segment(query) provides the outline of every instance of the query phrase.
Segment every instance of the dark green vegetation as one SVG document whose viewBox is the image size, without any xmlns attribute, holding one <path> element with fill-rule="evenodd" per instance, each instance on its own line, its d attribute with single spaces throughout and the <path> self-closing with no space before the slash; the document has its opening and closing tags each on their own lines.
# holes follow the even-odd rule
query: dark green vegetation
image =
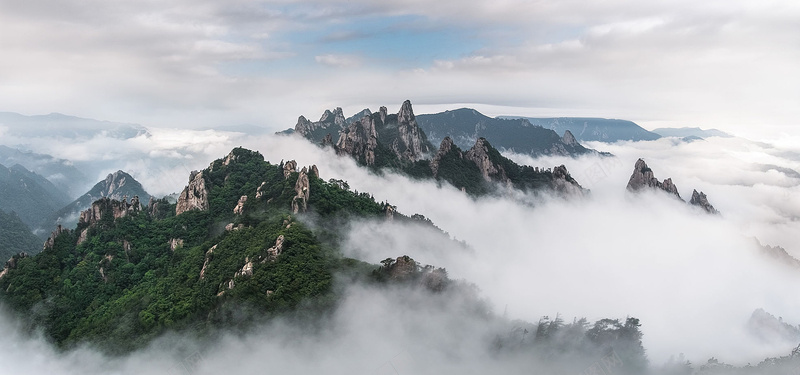
<svg viewBox="0 0 800 375">
<path fill-rule="evenodd" d="M 542 363 L 560 363 L 559 367 L 570 367 L 571 372 L 576 374 L 587 373 L 601 373 L 637 375 L 647 373 L 648 361 L 641 341 L 642 337 L 639 319 L 628 317 L 624 322 L 617 319 L 602 319 L 591 325 L 586 319 L 575 319 L 571 324 L 565 324 L 561 317 L 557 316 L 552 320 L 545 316 L 536 324 L 517 322 L 513 330 L 505 335 L 496 337 L 492 347 L 498 354 L 507 356 L 520 355 L 530 356 Z"/>
<path fill-rule="evenodd" d="M 571 194 L 582 191 L 580 185 L 569 174 L 563 166 L 552 169 L 541 169 L 525 165 L 520 165 L 505 157 L 485 139 L 480 139 L 469 152 L 472 156 L 462 150 L 456 145 L 451 145 L 449 150 L 441 149 L 432 162 L 437 165 L 437 180 L 446 181 L 474 196 L 479 196 L 493 192 L 496 188 L 509 186 L 522 191 L 536 192 L 543 191 L 554 191 L 561 194 Z M 482 158 L 474 155 L 485 155 L 495 172 L 489 172 L 487 182 L 474 158 Z"/>
<path fill-rule="evenodd" d="M 8 213 L 0 210 L 0 262 L 4 262 L 17 253 L 24 252 L 30 254 L 34 254 L 41 250 L 42 246 L 42 241 L 32 233 L 29 229 L 14 212 Z"/>
<path fill-rule="evenodd" d="M 535 126 L 540 126 L 546 129 L 551 129 L 561 134 L 567 130 L 571 132 L 578 141 L 596 141 L 613 143 L 619 141 L 647 141 L 659 139 L 660 135 L 645 129 L 633 122 L 625 120 L 597 118 L 573 118 L 569 117 L 551 118 L 541 118 L 510 116 L 501 116 L 498 118 L 509 119 L 523 119 L 528 121 Z"/>
<path fill-rule="evenodd" d="M 464 108 L 435 114 L 420 115 L 416 117 L 420 127 L 432 141 L 439 142 L 447 136 L 452 138 L 456 145 L 465 149 L 471 147 L 479 137 L 486 138 L 499 148 L 520 153 L 536 156 L 543 155 L 568 155 L 575 156 L 588 153 L 592 151 L 577 143 L 569 143 L 561 140 L 565 130 L 555 131 L 549 128 L 533 125 L 525 119 L 512 119 L 490 118 L 473 109 Z"/>
<path fill-rule="evenodd" d="M 70 200 L 67 196 L 48 180 L 41 176 L 28 170 L 20 165 L 16 164 L 9 168 L 0 164 L 0 209 L 7 212 L 14 211 L 25 224 L 34 229 L 40 224 L 42 219 L 65 205 Z"/>
<path fill-rule="evenodd" d="M 324 242 L 289 212 L 298 171 L 284 178 L 283 166 L 268 163 L 256 152 L 236 148 L 232 153 L 236 161 L 226 165 L 219 159 L 203 172 L 208 192 L 209 209 L 187 211 L 175 216 L 175 205 L 162 201 L 115 219 L 110 206 L 96 203 L 102 212 L 100 220 L 90 223 L 82 222 L 73 230 L 64 231 L 54 239 L 53 245 L 35 256 L 21 259 L 0 281 L 0 296 L 3 302 L 28 319 L 33 327 L 40 327 L 57 346 L 66 348 L 83 341 L 95 343 L 105 351 L 121 353 L 140 347 L 156 335 L 170 329 L 206 332 L 215 327 L 234 327 L 243 322 L 252 322 L 294 309 L 302 303 L 306 312 L 329 310 L 335 301 L 332 284 L 334 273 L 367 276 L 374 267 L 340 256 L 335 249 L 335 237 Z M 336 182 L 326 182 L 309 175 L 311 191 L 309 206 L 322 219 L 384 215 L 384 205 L 376 202 L 367 194 L 352 192 Z M 233 210 L 242 194 L 249 197 L 243 215 L 234 215 Z M 264 195 L 256 200 L 255 195 L 259 185 Z M 225 230 L 227 223 L 239 229 Z M 78 243 L 84 230 L 87 238 Z"/>
</svg>

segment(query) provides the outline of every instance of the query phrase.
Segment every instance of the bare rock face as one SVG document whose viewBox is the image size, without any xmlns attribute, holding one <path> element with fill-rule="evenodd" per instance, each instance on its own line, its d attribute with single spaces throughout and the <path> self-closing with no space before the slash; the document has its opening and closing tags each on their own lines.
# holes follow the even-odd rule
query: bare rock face
<svg viewBox="0 0 800 375">
<path fill-rule="evenodd" d="M 234 214 L 241 215 L 244 213 L 244 206 L 247 201 L 247 195 L 242 195 L 244 196 L 241 196 L 236 206 L 234 207 L 233 212 Z"/>
<path fill-rule="evenodd" d="M 689 203 L 692 205 L 697 206 L 701 208 L 707 212 L 711 214 L 719 214 L 719 211 L 714 208 L 709 202 L 705 193 L 696 191 L 698 190 L 693 190 L 693 194 Z"/>
<path fill-rule="evenodd" d="M 387 108 L 385 106 L 381 106 L 379 110 L 379 113 L 382 124 L 386 122 L 386 120 L 388 112 Z"/>
<path fill-rule="evenodd" d="M 297 123 L 294 128 L 295 132 L 305 137 L 309 137 L 312 131 L 315 130 L 313 123 L 301 115 L 298 119 Z"/>
<path fill-rule="evenodd" d="M 411 102 L 407 100 L 403 103 L 397 116 L 399 137 L 392 142 L 391 148 L 400 160 L 416 161 L 422 159 L 425 153 L 430 152 L 422 138 L 422 132 L 418 126 L 412 109 Z"/>
<path fill-rule="evenodd" d="M 310 175 L 316 178 L 320 178 L 319 171 L 316 165 L 312 165 L 310 169 Z"/>
<path fill-rule="evenodd" d="M 148 203 L 147 210 L 148 214 L 152 217 L 155 218 L 159 217 L 164 210 L 164 209 L 163 205 L 152 197 L 151 196 Z"/>
<path fill-rule="evenodd" d="M 236 161 L 238 157 L 234 153 L 234 151 L 231 151 L 225 158 L 222 163 L 223 166 L 227 166 Z"/>
<path fill-rule="evenodd" d="M 665 179 L 663 182 L 658 181 L 654 176 L 653 172 L 647 165 L 643 159 L 638 159 L 635 165 L 634 171 L 629 180 L 627 187 L 628 191 L 636 192 L 646 188 L 662 190 L 674 195 L 680 199 L 680 196 L 676 187 L 670 178 Z"/>
<path fill-rule="evenodd" d="M 556 167 L 552 170 L 553 178 L 553 189 L 557 192 L 565 196 L 583 196 L 586 192 L 571 176 L 564 164 Z"/>
<path fill-rule="evenodd" d="M 452 140 L 448 135 L 442 141 L 438 150 L 436 154 L 433 158 L 430 164 L 431 169 L 434 177 L 438 177 L 438 172 L 439 166 L 441 159 L 453 149 L 454 144 Z M 459 153 L 459 157 L 463 159 L 463 154 Z"/>
<path fill-rule="evenodd" d="M 491 181 L 493 177 L 502 182 L 507 183 L 509 180 L 502 166 L 496 165 L 490 160 L 489 153 L 489 147 L 485 138 L 481 137 L 476 142 L 474 146 L 464 154 L 465 158 L 474 162 L 478 167 L 482 175 L 486 181 Z"/>
<path fill-rule="evenodd" d="M 293 198 L 292 203 L 292 209 L 295 214 L 301 211 L 306 213 L 307 207 L 307 203 L 309 198 L 310 190 L 309 192 L 310 186 L 309 179 L 307 173 L 307 168 L 304 167 L 300 172 L 295 186 L 295 191 L 297 195 Z"/>
<path fill-rule="evenodd" d="M 335 147 L 337 154 L 342 155 L 350 155 L 358 160 L 362 160 L 368 165 L 374 165 L 375 161 L 375 152 L 378 143 L 377 141 L 378 137 L 373 120 L 369 117 L 365 117 L 360 120 L 353 123 L 345 129 L 340 132 L 338 141 Z"/>
<path fill-rule="evenodd" d="M 264 182 L 262 182 L 258 188 L 257 187 L 255 198 L 258 199 L 259 199 L 264 196 L 265 192 L 263 190 L 266 185 L 266 181 Z"/>
<path fill-rule="evenodd" d="M 568 130 L 567 129 L 561 139 L 561 142 L 566 145 L 570 146 L 574 146 L 578 144 L 578 143 L 576 139 L 572 133 Z"/>
<path fill-rule="evenodd" d="M 126 175 L 123 171 L 118 171 L 107 176 L 104 182 L 106 187 L 106 190 L 103 195 L 106 196 L 112 196 L 115 192 L 121 188 L 126 185 L 127 181 Z"/>
<path fill-rule="evenodd" d="M 321 143 L 321 146 L 325 147 L 334 145 L 331 134 L 329 132 L 323 139 Z"/>
<path fill-rule="evenodd" d="M 284 178 L 288 178 L 291 174 L 292 173 L 296 172 L 297 164 L 298 163 L 294 160 L 290 160 L 285 163 L 283 169 Z"/>
<path fill-rule="evenodd" d="M 267 261 L 273 261 L 282 253 L 284 241 L 285 239 L 283 235 L 279 235 L 277 238 L 274 246 L 267 249 L 267 257 L 260 262 L 264 263 Z"/>
<path fill-rule="evenodd" d="M 176 210 L 176 215 L 179 215 L 184 212 L 191 210 L 206 210 L 209 208 L 208 197 L 209 192 L 205 184 L 205 180 L 203 176 L 202 172 L 193 171 L 190 175 L 189 184 L 184 189 L 178 199 Z"/>
<path fill-rule="evenodd" d="M 334 111 L 326 110 L 321 117 L 319 121 L 315 122 L 311 122 L 303 116 L 299 117 L 294 129 L 295 133 L 309 139 L 316 138 L 314 133 L 321 129 L 325 129 L 337 131 L 343 129 L 346 123 L 346 121 L 341 108 L 336 108 Z"/>
<path fill-rule="evenodd" d="M 253 270 L 254 266 L 253 262 L 248 258 L 250 257 L 246 257 L 245 261 L 245 265 L 239 270 L 235 273 L 234 277 L 248 277 L 253 275 Z"/>
<path fill-rule="evenodd" d="M 127 216 L 129 214 L 141 212 L 142 206 L 139 200 L 138 196 L 134 196 L 129 204 L 124 197 L 122 201 L 106 198 L 101 198 L 92 203 L 92 207 L 80 213 L 79 224 L 83 224 L 94 225 L 100 221 L 104 215 L 110 213 L 113 217 L 114 220 Z M 79 243 L 82 242 L 79 238 Z"/>
<path fill-rule="evenodd" d="M 346 120 L 343 114 L 342 108 L 338 107 L 332 112 L 327 109 L 320 118 L 319 123 L 324 123 L 333 122 L 333 124 L 341 128 L 345 125 Z"/>
<path fill-rule="evenodd" d="M 200 280 L 204 279 L 206 271 L 212 256 L 214 250 L 216 249 L 217 245 L 213 245 L 205 254 L 205 257 L 203 266 L 202 267 L 199 276 Z"/>
<path fill-rule="evenodd" d="M 183 247 L 184 243 L 184 240 L 182 239 L 176 238 L 172 238 L 169 242 L 170 247 L 171 251 L 174 251 L 179 248 Z"/>
</svg>

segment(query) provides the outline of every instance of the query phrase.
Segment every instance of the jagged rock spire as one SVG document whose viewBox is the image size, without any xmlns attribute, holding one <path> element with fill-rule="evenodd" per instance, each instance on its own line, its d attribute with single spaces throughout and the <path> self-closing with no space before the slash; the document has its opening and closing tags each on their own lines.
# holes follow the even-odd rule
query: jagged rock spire
<svg viewBox="0 0 800 375">
<path fill-rule="evenodd" d="M 711 214 L 719 214 L 719 211 L 714 208 L 709 202 L 705 193 L 699 192 L 695 189 L 693 192 L 691 199 L 689 203 L 692 205 L 697 206 L 701 208 L 707 212 Z"/>
<path fill-rule="evenodd" d="M 635 165 L 634 170 L 629 180 L 627 187 L 628 190 L 634 192 L 647 188 L 653 188 L 662 190 L 674 195 L 680 199 L 680 196 L 676 187 L 670 178 L 665 179 L 663 182 L 658 181 L 654 176 L 652 169 L 649 168 L 644 160 L 640 158 L 637 161 Z"/>
</svg>

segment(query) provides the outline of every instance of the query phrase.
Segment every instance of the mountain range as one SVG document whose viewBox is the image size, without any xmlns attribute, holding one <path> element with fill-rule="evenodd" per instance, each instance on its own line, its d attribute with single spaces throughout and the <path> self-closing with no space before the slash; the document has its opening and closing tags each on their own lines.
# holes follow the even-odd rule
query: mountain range
<svg viewBox="0 0 800 375">
<path fill-rule="evenodd" d="M 522 119 L 526 120 L 532 124 L 546 129 L 550 129 L 562 134 L 569 130 L 579 142 L 592 141 L 606 142 L 611 143 L 619 141 L 647 141 L 659 139 L 660 135 L 645 129 L 631 121 L 615 119 L 593 118 L 575 118 L 569 117 L 547 118 L 542 118 L 511 116 L 500 116 L 497 118 L 506 119 Z"/>
<path fill-rule="evenodd" d="M 78 223 L 80 213 L 90 207 L 92 203 L 102 198 L 107 198 L 120 201 L 137 197 L 144 202 L 148 202 L 151 197 L 145 190 L 140 183 L 126 172 L 120 170 L 116 172 L 108 174 L 105 179 L 97 183 L 88 191 L 73 201 L 48 215 L 46 220 L 40 223 L 41 227 L 49 232 L 50 228 L 55 228 L 58 224 L 67 227 L 71 227 Z"/>
<path fill-rule="evenodd" d="M 441 142 L 444 138 L 449 136 L 455 144 L 462 148 L 470 148 L 478 138 L 482 137 L 492 142 L 494 146 L 502 150 L 531 155 L 531 156 L 550 155 L 576 156 L 594 152 L 582 146 L 569 130 L 559 132 L 531 124 L 527 119 L 513 119 L 491 118 L 473 109 L 464 108 L 436 114 L 421 115 L 416 117 L 419 125 L 433 142 Z"/>
<path fill-rule="evenodd" d="M 0 164 L 0 210 L 8 212 L 14 211 L 22 221 L 30 228 L 35 229 L 41 224 L 43 218 L 59 209 L 69 202 L 69 197 L 51 182 L 43 177 L 26 169 L 18 163 L 8 168 Z"/>
<path fill-rule="evenodd" d="M 689 137 L 702 138 L 716 137 L 729 138 L 734 136 L 717 129 L 702 129 L 698 127 L 684 127 L 680 128 L 658 128 L 651 131 L 664 137 L 672 137 L 685 138 Z"/>
<path fill-rule="evenodd" d="M 293 131 L 283 132 L 301 136 L 323 147 L 332 147 L 337 154 L 351 157 L 361 164 L 377 170 L 388 169 L 404 173 L 415 178 L 429 178 L 448 183 L 472 195 L 482 195 L 497 192 L 505 188 L 513 188 L 525 191 L 552 191 L 562 195 L 583 194 L 584 190 L 571 176 L 564 165 L 553 168 L 542 168 L 519 165 L 504 156 L 485 138 L 479 137 L 474 140 L 467 151 L 463 151 L 451 137 L 445 136 L 436 152 L 414 113 L 410 101 L 405 101 L 397 114 L 389 114 L 386 106 L 374 113 L 366 109 L 358 114 L 364 116 L 349 125 L 340 108 L 325 112 L 318 122 L 311 122 L 301 115 Z M 541 130 L 552 136 L 542 141 L 541 145 L 546 145 L 548 151 L 561 156 L 573 152 L 590 152 L 572 140 L 567 131 L 564 138 L 559 137 L 552 131 Z M 458 112 L 464 119 L 485 121 L 486 117 L 474 111 L 464 110 Z M 449 118 L 454 112 L 428 118 L 429 124 L 440 123 L 441 118 Z M 501 122 L 516 123 L 512 120 L 496 120 Z M 529 130 L 542 129 L 531 126 Z"/>
<path fill-rule="evenodd" d="M 0 125 L 8 129 L 10 133 L 19 138 L 32 138 L 47 137 L 77 139 L 88 139 L 100 135 L 122 139 L 126 139 L 148 134 L 146 128 L 140 125 L 97 120 L 77 117 L 56 113 L 28 116 L 11 112 L 0 112 Z"/>
</svg>

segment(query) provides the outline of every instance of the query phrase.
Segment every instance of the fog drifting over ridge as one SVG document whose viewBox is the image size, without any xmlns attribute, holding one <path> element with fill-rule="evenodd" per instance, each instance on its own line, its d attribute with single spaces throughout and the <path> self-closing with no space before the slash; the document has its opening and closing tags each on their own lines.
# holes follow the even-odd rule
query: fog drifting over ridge
<svg viewBox="0 0 800 375">
<path fill-rule="evenodd" d="M 757 165 L 776 165 L 797 170 L 799 159 L 786 148 L 773 148 L 739 139 L 713 138 L 703 142 L 678 143 L 670 139 L 648 142 L 587 145 L 617 155 L 612 158 L 538 158 L 509 154 L 517 162 L 543 167 L 565 164 L 576 179 L 593 192 L 588 198 L 572 200 L 537 198 L 532 206 L 504 197 L 472 199 L 454 188 L 392 174 L 377 177 L 350 161 L 295 137 L 245 137 L 231 132 L 202 132 L 184 144 L 170 148 L 172 133 L 155 131 L 153 137 L 122 141 L 107 149 L 76 145 L 69 153 L 109 153 L 109 161 L 123 154 L 126 165 L 112 168 L 129 170 L 153 194 L 178 191 L 186 184 L 189 170 L 203 168 L 238 145 L 260 151 L 271 164 L 295 158 L 300 166 L 317 164 L 322 178 L 346 179 L 354 190 L 371 192 L 378 201 L 388 201 L 404 214 L 421 213 L 457 239 L 465 241 L 474 251 L 464 252 L 416 227 L 376 220 L 352 224 L 344 254 L 374 263 L 387 257 L 408 255 L 423 263 L 447 268 L 451 277 L 475 283 L 498 316 L 507 308 L 509 318 L 536 322 L 541 316 L 586 317 L 590 320 L 633 316 L 641 319 L 645 345 L 652 364 L 658 366 L 671 356 L 683 353 L 696 365 L 713 356 L 725 362 L 741 364 L 788 353 L 796 343 L 763 343 L 750 336 L 743 327 L 753 310 L 760 307 L 792 324 L 800 323 L 800 303 L 791 299 L 800 281 L 800 273 L 758 255 L 752 236 L 758 237 L 763 243 L 782 246 L 795 255 L 799 250 L 797 179 L 779 171 Z M 453 323 L 446 318 L 456 311 L 448 307 L 431 312 L 427 323 L 415 320 L 412 309 L 398 309 L 373 290 L 354 286 L 329 328 L 343 336 L 297 338 L 298 332 L 278 323 L 255 330 L 244 337 L 228 337 L 203 354 L 197 373 L 211 373 L 235 367 L 247 370 L 258 370 L 260 356 L 269 358 L 291 371 L 337 373 L 377 371 L 395 356 L 408 357 L 409 374 L 440 357 L 416 346 L 424 337 L 436 337 L 431 345 L 455 345 L 444 336 L 458 330 L 419 332 L 393 328 L 394 340 L 380 341 L 373 329 L 394 317 L 432 326 Z M 51 367 L 66 369 L 63 373 L 84 373 L 82 363 L 110 366 L 112 373 L 167 373 L 184 358 L 168 350 L 148 349 L 122 359 L 108 360 L 87 349 L 61 356 L 38 341 L 19 338 L 16 349 L 41 353 L 41 367 L 24 368 L 20 373 L 40 373 Z M 684 200 L 690 198 L 692 188 L 703 190 L 722 215 L 713 217 L 663 194 L 647 193 L 632 197 L 624 190 L 635 160 L 643 156 L 659 179 L 672 177 Z M 496 369 L 501 365 L 487 359 L 484 368 L 470 360 L 456 367 L 464 374 Z M 483 347 L 453 347 L 457 358 L 483 355 Z M 301 348 L 316 356 L 315 364 L 304 363 L 295 351 Z M 484 328 L 471 328 L 462 334 L 480 339 Z M 152 168 L 163 160 L 173 160 L 169 168 Z M 362 348 L 364 357 L 355 356 L 345 348 Z M 16 357 L 8 353 L 0 355 L 5 364 Z M 1 321 L 5 337 L 10 325 Z"/>
</svg>

